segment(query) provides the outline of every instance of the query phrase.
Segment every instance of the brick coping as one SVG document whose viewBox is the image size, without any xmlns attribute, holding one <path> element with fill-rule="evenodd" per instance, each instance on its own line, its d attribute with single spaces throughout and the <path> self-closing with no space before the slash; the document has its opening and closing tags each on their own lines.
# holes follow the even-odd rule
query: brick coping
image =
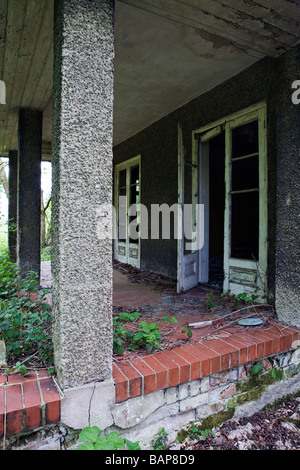
<svg viewBox="0 0 300 470">
<path fill-rule="evenodd" d="M 42 369 L 23 376 L 19 374 L 4 375 L 0 376 L 0 437 L 14 435 L 18 434 L 25 431 L 30 431 L 48 425 L 60 422 L 60 393 L 53 377 L 50 376 L 46 370 Z"/>
<path fill-rule="evenodd" d="M 218 372 L 223 371 L 295 348 L 300 344 L 300 330 L 294 327 L 280 325 L 280 329 L 275 326 L 266 328 L 247 330 L 229 334 L 222 337 L 209 339 L 187 344 L 170 350 L 166 350 L 150 355 L 113 361 L 113 377 L 115 384 L 115 398 L 117 403 L 133 398 L 202 378 Z"/>
<path fill-rule="evenodd" d="M 198 379 L 295 348 L 300 345 L 300 330 L 294 327 L 280 325 L 280 329 L 275 327 L 234 333 L 229 333 L 224 337 L 187 343 L 186 345 L 144 356 L 135 357 L 113 362 L 113 378 L 115 385 L 115 402 L 119 403 L 160 390 L 172 387 Z M 55 380 L 44 369 L 27 374 L 23 377 L 19 374 L 4 375 L 0 376 L 0 438 L 34 430 L 47 425 L 59 423 L 61 418 L 61 393 Z"/>
</svg>

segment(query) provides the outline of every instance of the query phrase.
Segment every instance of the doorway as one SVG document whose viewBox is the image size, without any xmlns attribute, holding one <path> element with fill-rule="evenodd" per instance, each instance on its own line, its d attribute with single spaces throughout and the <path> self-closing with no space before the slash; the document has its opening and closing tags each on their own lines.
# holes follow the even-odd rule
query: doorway
<svg viewBox="0 0 300 470">
<path fill-rule="evenodd" d="M 224 221 L 225 199 L 225 132 L 221 133 L 209 140 L 209 228 L 209 267 L 208 280 L 209 284 L 214 285 L 218 287 L 222 287 L 224 280 L 224 268 L 223 264 L 224 244 Z"/>
<path fill-rule="evenodd" d="M 235 295 L 241 293 L 256 294 L 260 300 L 267 291 L 267 167 L 266 140 L 266 106 L 262 103 L 193 132 L 194 153 L 193 160 L 197 165 L 197 202 L 204 207 L 204 223 L 202 228 L 204 243 L 197 253 L 193 254 L 195 259 L 194 268 L 198 270 L 198 275 L 194 277 L 193 287 L 199 283 L 209 283 L 218 284 L 224 291 Z M 185 256 L 183 252 L 181 265 L 185 267 Z M 181 270 L 180 276 L 184 278 L 184 271 Z M 190 185 L 195 186 L 195 180 Z"/>
<path fill-rule="evenodd" d="M 115 259 L 123 263 L 131 265 L 138 268 L 140 267 L 140 207 L 141 177 L 141 157 L 137 156 L 123 163 L 116 165 L 115 170 L 115 203 L 116 217 L 115 232 L 114 255 Z"/>
</svg>

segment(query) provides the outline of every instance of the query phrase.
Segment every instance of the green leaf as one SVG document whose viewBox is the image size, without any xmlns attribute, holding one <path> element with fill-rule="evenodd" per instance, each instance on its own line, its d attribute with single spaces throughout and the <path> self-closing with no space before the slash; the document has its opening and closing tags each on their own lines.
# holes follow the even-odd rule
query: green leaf
<svg viewBox="0 0 300 470">
<path fill-rule="evenodd" d="M 271 373 L 272 378 L 276 379 L 277 377 L 277 373 L 275 369 L 271 369 L 270 373 Z"/>
<path fill-rule="evenodd" d="M 169 317 L 165 316 L 163 316 L 162 319 L 163 321 L 168 322 L 170 321 Z"/>
<path fill-rule="evenodd" d="M 20 368 L 21 375 L 24 376 L 28 373 L 28 370 L 26 366 L 24 365 L 23 364 Z"/>
<path fill-rule="evenodd" d="M 253 366 L 251 370 L 251 374 L 254 375 L 258 374 L 259 372 L 263 370 L 263 368 L 262 364 L 257 364 L 253 365 Z"/>
<path fill-rule="evenodd" d="M 79 439 L 84 442 L 90 442 L 95 443 L 97 440 L 100 434 L 100 429 L 96 426 L 92 426 L 94 427 L 87 427 L 82 430 L 79 435 Z"/>
<path fill-rule="evenodd" d="M 115 448 L 114 443 L 109 441 L 106 436 L 99 436 L 96 443 L 95 442 L 94 449 L 97 450 L 115 450 Z"/>
<path fill-rule="evenodd" d="M 116 431 L 114 431 L 110 433 L 107 438 L 108 441 L 113 444 L 115 449 L 121 449 L 125 448 L 125 443 L 124 439 L 120 437 L 118 432 Z"/>
<path fill-rule="evenodd" d="M 87 443 L 79 445 L 78 450 L 95 450 L 95 448 L 93 444 L 91 443 Z"/>
<path fill-rule="evenodd" d="M 140 442 L 132 442 L 128 440 L 126 440 L 126 444 L 128 449 L 131 450 L 141 450 L 139 443 Z"/>
<path fill-rule="evenodd" d="M 144 337 L 144 333 L 143 332 L 139 332 L 137 333 L 133 336 L 133 340 L 135 341 L 139 341 L 140 339 Z"/>
</svg>

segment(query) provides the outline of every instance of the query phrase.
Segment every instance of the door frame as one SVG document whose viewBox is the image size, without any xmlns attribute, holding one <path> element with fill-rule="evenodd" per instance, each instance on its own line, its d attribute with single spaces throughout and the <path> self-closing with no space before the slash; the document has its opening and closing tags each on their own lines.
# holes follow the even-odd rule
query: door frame
<svg viewBox="0 0 300 470">
<path fill-rule="evenodd" d="M 141 237 L 139 236 L 137 244 L 130 244 L 128 236 L 128 215 L 130 200 L 128 193 L 128 179 L 129 181 L 128 173 L 130 174 L 128 170 L 133 166 L 139 165 L 139 196 L 140 194 L 139 204 L 141 204 L 141 155 L 138 155 L 116 165 L 115 164 L 114 173 L 114 199 L 115 217 L 114 240 L 114 258 L 121 262 L 130 264 L 135 267 L 140 268 Z M 126 189 L 127 203 L 126 220 L 126 224 L 127 242 L 119 242 L 118 237 L 119 206 L 119 191 L 118 193 L 119 185 L 119 178 L 118 176 L 120 171 L 124 170 L 126 168 Z M 132 249 L 138 249 L 138 257 L 136 258 L 130 257 L 129 254 Z M 119 255 L 119 247 L 123 247 L 125 250 L 125 256 Z"/>
<path fill-rule="evenodd" d="M 260 219 L 259 232 L 259 268 L 255 261 L 247 260 L 243 260 L 245 265 L 245 269 L 254 269 L 254 263 L 261 281 L 258 284 L 260 298 L 267 293 L 268 223 L 267 193 L 268 189 L 267 146 L 267 132 L 266 128 L 267 110 L 266 102 L 261 102 L 233 113 L 204 126 L 192 131 L 192 161 L 197 163 L 198 169 L 198 203 L 202 204 L 209 210 L 209 190 L 208 180 L 209 172 L 208 141 L 222 131 L 225 130 L 225 138 L 230 138 L 231 134 L 230 129 L 243 125 L 257 118 L 260 124 L 259 133 L 259 214 Z M 225 278 L 223 286 L 224 293 L 230 289 L 230 266 L 238 266 L 240 261 L 229 257 L 229 231 L 225 228 L 230 226 L 229 222 L 230 208 L 228 205 L 228 185 L 230 181 L 230 155 L 225 155 L 225 181 L 226 189 L 225 193 L 224 234 L 224 264 Z M 205 210 L 204 244 L 203 248 L 199 250 L 199 261 L 198 265 L 199 273 L 199 282 L 204 283 L 208 281 L 209 258 L 209 211 Z M 225 153 L 227 153 L 230 146 L 228 141 L 225 145 Z M 182 268 L 179 261 L 178 266 L 182 271 Z M 182 250 L 180 254 L 182 260 Z"/>
</svg>

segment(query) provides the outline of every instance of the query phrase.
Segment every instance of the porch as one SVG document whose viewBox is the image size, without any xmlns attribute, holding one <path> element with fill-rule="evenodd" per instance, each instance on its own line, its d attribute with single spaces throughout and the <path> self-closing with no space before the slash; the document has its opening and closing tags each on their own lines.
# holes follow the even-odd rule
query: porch
<svg viewBox="0 0 300 470">
<path fill-rule="evenodd" d="M 297 96 L 300 56 L 299 37 L 300 11 L 296 1 L 276 0 L 245 2 L 227 1 L 159 0 L 63 0 L 9 0 L 0 6 L 0 77 L 6 86 L 6 100 L 1 99 L 0 154 L 10 159 L 10 218 L 17 226 L 10 241 L 10 248 L 23 272 L 40 270 L 40 163 L 43 158 L 53 162 L 52 248 L 53 276 L 54 346 L 57 380 L 35 373 L 31 376 L 1 378 L 0 400 L 3 405 L 0 433 L 4 436 L 59 422 L 76 429 L 95 423 L 105 431 L 115 427 L 134 436 L 172 423 L 172 433 L 188 422 L 228 408 L 230 399 L 240 406 L 246 394 L 238 386 L 251 376 L 251 369 L 258 360 L 266 376 L 274 368 L 277 383 L 271 383 L 278 395 L 299 385 L 299 193 L 299 103 L 291 98 Z M 218 220 L 218 229 L 209 221 L 210 234 L 217 234 L 215 250 L 224 239 L 220 226 L 224 227 L 226 243 L 221 251 L 227 278 L 256 288 L 259 278 L 258 265 L 261 261 L 267 294 L 271 293 L 276 305 L 276 319 L 270 309 L 245 310 L 238 313 L 263 317 L 262 326 L 242 328 L 226 309 L 207 308 L 207 291 L 198 285 L 201 261 L 196 249 L 186 274 L 193 273 L 196 288 L 177 295 L 169 284 L 167 293 L 136 284 L 130 285 L 115 270 L 115 303 L 113 307 L 112 222 L 106 210 L 114 198 L 112 174 L 120 195 L 127 193 L 147 207 L 159 204 L 207 204 L 203 197 L 210 194 L 201 179 L 209 165 L 211 137 L 218 139 L 222 135 L 222 171 L 226 166 L 226 210 Z M 112 356 L 112 308 L 139 310 L 144 318 L 155 320 L 163 315 L 176 316 L 179 323 L 166 325 L 163 348 L 150 354 L 130 352 L 124 357 Z M 162 238 L 143 239 L 139 246 L 130 246 L 132 238 L 127 232 L 126 239 L 117 237 L 119 255 L 139 261 L 144 272 L 154 272 L 179 279 L 185 253 L 182 240 Z M 230 229 L 239 226 L 242 215 L 245 240 L 254 242 L 241 262 Z M 207 329 L 195 329 L 191 338 L 182 333 L 182 323 L 214 321 Z M 248 151 L 237 152 L 232 161 L 232 148 L 241 144 L 240 135 L 246 135 Z M 139 176 L 127 164 L 137 157 L 140 163 Z M 238 187 L 231 185 L 231 172 L 237 177 Z M 247 205 L 235 204 L 246 195 Z M 213 302 L 221 306 L 219 292 Z M 211 168 L 212 179 L 216 180 L 216 170 Z M 205 245 L 206 261 L 211 257 Z M 248 149 L 251 138 L 255 145 Z"/>
</svg>

